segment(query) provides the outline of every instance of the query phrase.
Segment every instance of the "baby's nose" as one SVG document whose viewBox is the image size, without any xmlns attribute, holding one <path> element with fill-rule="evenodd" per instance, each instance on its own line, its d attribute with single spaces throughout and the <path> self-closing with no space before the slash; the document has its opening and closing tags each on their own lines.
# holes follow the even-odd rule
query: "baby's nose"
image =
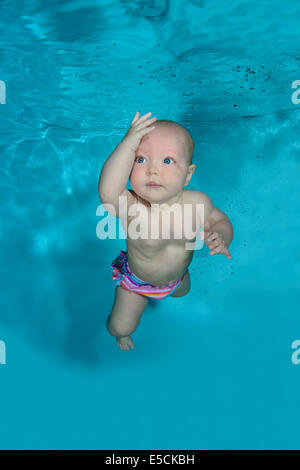
<svg viewBox="0 0 300 470">
<path fill-rule="evenodd" d="M 147 174 L 157 174 L 158 170 L 157 170 L 156 166 L 149 166 L 147 169 Z"/>
</svg>

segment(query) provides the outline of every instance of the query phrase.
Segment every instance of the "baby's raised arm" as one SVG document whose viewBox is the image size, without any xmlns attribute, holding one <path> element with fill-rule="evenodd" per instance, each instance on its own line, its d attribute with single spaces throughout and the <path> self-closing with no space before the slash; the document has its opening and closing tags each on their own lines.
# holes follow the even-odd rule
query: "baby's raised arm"
<svg viewBox="0 0 300 470">
<path fill-rule="evenodd" d="M 105 162 L 102 168 L 99 179 L 98 188 L 99 196 L 102 203 L 108 203 L 118 207 L 118 199 L 126 190 L 126 186 L 134 163 L 135 153 L 143 136 L 145 135 L 156 127 L 151 125 L 156 119 L 156 117 L 149 119 L 151 112 L 150 112 L 139 118 L 139 112 L 137 112 L 133 119 L 130 127 L 121 142 L 117 145 L 115 149 Z"/>
</svg>

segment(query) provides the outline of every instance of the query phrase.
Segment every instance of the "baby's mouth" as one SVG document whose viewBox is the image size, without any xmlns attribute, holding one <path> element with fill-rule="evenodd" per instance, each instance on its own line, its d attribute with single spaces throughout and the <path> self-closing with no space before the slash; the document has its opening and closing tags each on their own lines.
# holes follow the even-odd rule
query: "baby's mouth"
<svg viewBox="0 0 300 470">
<path fill-rule="evenodd" d="M 149 183 L 147 184 L 146 185 L 146 186 L 152 188 L 150 187 L 157 188 L 162 186 L 156 183 Z"/>
</svg>

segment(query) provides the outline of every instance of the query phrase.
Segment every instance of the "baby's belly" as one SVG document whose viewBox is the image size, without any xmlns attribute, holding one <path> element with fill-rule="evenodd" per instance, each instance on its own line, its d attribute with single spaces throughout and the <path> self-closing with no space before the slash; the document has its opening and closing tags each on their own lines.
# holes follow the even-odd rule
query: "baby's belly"
<svg viewBox="0 0 300 470">
<path fill-rule="evenodd" d="M 186 250 L 183 241 L 178 240 L 174 242 L 158 240 L 156 244 L 148 245 L 127 239 L 128 263 L 130 268 L 136 276 L 143 280 L 152 284 L 160 286 L 167 285 L 175 281 L 184 273 L 191 262 L 193 257 L 193 250 Z"/>
<path fill-rule="evenodd" d="M 144 209 L 145 213 L 142 213 L 140 220 L 142 225 L 146 227 L 142 237 L 132 238 L 129 230 L 127 240 L 128 262 L 130 268 L 136 276 L 143 280 L 152 284 L 160 286 L 167 285 L 177 280 L 186 270 L 192 260 L 194 250 L 190 249 L 186 249 L 186 243 L 195 241 L 195 237 L 185 233 L 183 229 L 181 220 L 176 218 L 171 220 L 170 231 L 164 232 L 162 220 L 163 212 L 160 213 L 158 223 L 154 224 L 155 229 L 152 233 L 152 226 L 148 211 Z M 128 221 L 128 226 L 134 218 L 129 218 Z"/>
</svg>

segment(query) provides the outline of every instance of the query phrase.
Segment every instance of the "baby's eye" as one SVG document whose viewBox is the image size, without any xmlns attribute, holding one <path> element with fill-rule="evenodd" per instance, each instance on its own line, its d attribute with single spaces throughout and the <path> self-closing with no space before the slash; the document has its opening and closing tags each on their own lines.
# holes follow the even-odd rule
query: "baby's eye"
<svg viewBox="0 0 300 470">
<path fill-rule="evenodd" d="M 170 160 L 174 161 L 171 157 L 166 157 L 164 160 L 165 163 L 165 160 L 169 160 L 172 161 Z"/>
<path fill-rule="evenodd" d="M 145 158 L 143 157 L 139 156 L 141 157 L 136 157 L 136 162 L 139 163 L 140 163 L 139 160 Z"/>
</svg>

